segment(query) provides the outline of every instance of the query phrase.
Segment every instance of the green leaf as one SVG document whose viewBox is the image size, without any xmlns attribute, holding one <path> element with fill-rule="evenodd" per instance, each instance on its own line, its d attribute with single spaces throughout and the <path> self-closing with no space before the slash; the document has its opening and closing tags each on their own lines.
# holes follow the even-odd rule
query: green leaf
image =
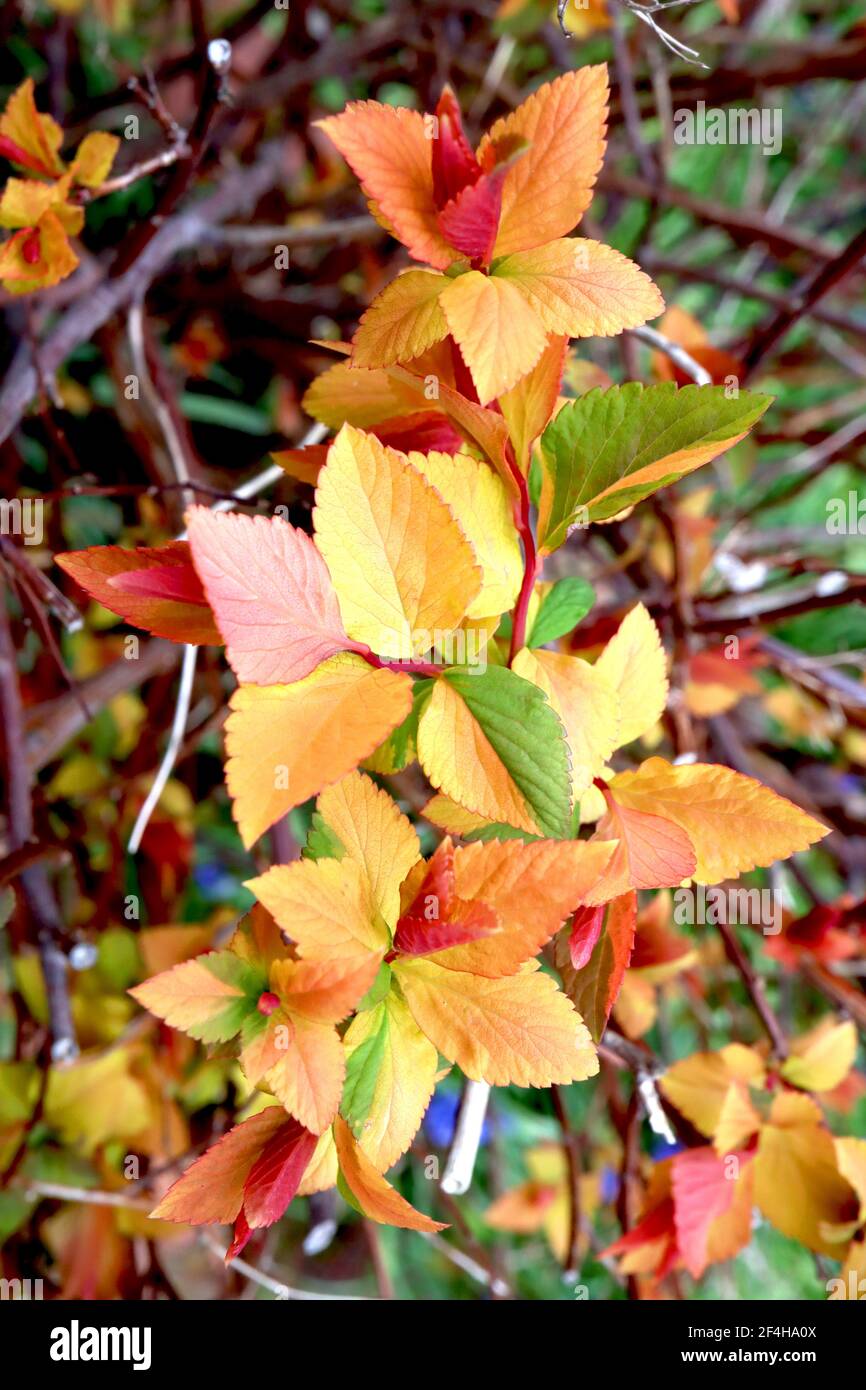
<svg viewBox="0 0 866 1390">
<path fill-rule="evenodd" d="M 484 671 L 452 668 L 443 676 L 460 696 L 523 797 L 532 817 L 545 835 L 560 838 L 567 837 L 571 807 L 570 761 L 562 723 L 542 690 L 507 667 L 490 666 Z"/>
<path fill-rule="evenodd" d="M 366 1010 L 371 1010 L 385 998 L 391 990 L 392 982 L 392 973 L 390 965 L 384 962 L 380 966 L 374 981 L 367 993 L 362 998 L 357 1007 L 357 1012 L 360 1013 Z"/>
<path fill-rule="evenodd" d="M 595 602 L 595 592 L 591 584 L 581 577 L 567 577 L 557 581 L 541 603 L 526 644 L 531 647 L 540 647 L 571 632 L 590 610 Z"/>
<path fill-rule="evenodd" d="M 571 527 L 606 520 L 713 459 L 740 440 L 763 414 L 773 398 L 743 391 L 735 398 L 727 398 L 724 387 L 683 387 L 668 382 L 645 388 L 638 383 L 593 390 L 563 407 L 541 436 L 543 480 L 539 511 L 539 541 L 542 552 L 550 552 L 564 542 Z"/>
<path fill-rule="evenodd" d="M 243 1028 L 251 1013 L 256 1012 L 257 1001 L 268 982 L 266 972 L 242 960 L 231 951 L 225 950 L 208 953 L 200 958 L 201 966 L 220 980 L 241 990 L 242 994 L 238 997 L 228 999 L 210 1019 L 185 1029 L 189 1036 L 206 1043 L 224 1042 L 237 1035 Z"/>
<path fill-rule="evenodd" d="M 340 1110 L 355 1135 L 359 1137 L 373 1103 L 378 1076 L 384 1056 L 390 1029 L 390 1021 L 384 1001 L 376 1005 L 372 1032 L 348 1057 L 345 1082 Z"/>
<path fill-rule="evenodd" d="M 321 859 L 331 859 L 342 860 L 346 853 L 345 847 L 318 811 L 313 811 L 310 829 L 302 853 L 302 858 L 311 860 L 315 862 Z"/>
<path fill-rule="evenodd" d="M 419 717 L 432 692 L 434 684 L 433 679 L 423 678 L 416 681 L 413 690 L 413 703 L 409 713 L 403 721 L 362 765 L 368 770 L 384 776 L 401 770 L 414 760 Z"/>
</svg>

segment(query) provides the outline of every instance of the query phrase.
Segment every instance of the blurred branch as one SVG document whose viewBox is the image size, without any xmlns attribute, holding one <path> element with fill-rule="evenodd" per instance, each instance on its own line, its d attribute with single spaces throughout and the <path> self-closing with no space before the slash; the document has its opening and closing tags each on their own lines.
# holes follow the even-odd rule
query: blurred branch
<svg viewBox="0 0 866 1390">
<path fill-rule="evenodd" d="M 53 376 L 72 352 L 90 339 L 114 315 L 142 296 L 150 284 L 180 252 L 200 246 L 211 226 L 250 207 L 279 180 L 285 146 L 279 142 L 265 147 L 260 158 L 251 166 L 228 171 L 216 192 L 186 211 L 169 218 L 155 232 L 140 255 L 124 274 L 104 280 L 64 312 L 54 330 L 38 347 L 42 376 Z M 0 444 L 9 437 L 39 389 L 39 377 L 28 350 L 19 354 L 0 391 Z"/>
</svg>

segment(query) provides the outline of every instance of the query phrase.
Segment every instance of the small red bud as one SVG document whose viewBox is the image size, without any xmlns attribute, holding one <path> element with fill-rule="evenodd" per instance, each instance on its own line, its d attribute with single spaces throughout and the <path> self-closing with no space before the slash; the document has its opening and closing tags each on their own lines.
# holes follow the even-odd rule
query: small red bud
<svg viewBox="0 0 866 1390">
<path fill-rule="evenodd" d="M 279 999 L 275 994 L 269 991 L 265 991 L 260 996 L 257 1003 L 257 1007 L 259 1012 L 266 1017 L 271 1015 L 279 1006 Z"/>
</svg>

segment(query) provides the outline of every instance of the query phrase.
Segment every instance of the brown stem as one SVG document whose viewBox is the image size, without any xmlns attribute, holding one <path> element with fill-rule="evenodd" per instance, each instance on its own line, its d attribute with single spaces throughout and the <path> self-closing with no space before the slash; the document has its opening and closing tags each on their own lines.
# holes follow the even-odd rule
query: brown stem
<svg viewBox="0 0 866 1390">
<path fill-rule="evenodd" d="M 719 922 L 718 928 L 721 935 L 727 956 L 738 972 L 771 1041 L 776 1055 L 781 1061 L 787 1057 L 789 1049 L 787 1038 L 781 1024 L 776 1016 L 767 999 L 763 982 L 753 968 L 749 959 L 743 948 L 733 927 L 728 924 Z"/>
</svg>

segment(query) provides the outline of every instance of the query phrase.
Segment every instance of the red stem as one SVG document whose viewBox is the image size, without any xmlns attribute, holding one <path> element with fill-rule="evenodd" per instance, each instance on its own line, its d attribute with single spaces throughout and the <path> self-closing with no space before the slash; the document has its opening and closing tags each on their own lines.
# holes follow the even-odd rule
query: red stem
<svg viewBox="0 0 866 1390">
<path fill-rule="evenodd" d="M 525 644 L 528 610 L 536 579 L 543 563 L 537 552 L 530 520 L 530 502 L 527 481 L 513 460 L 512 471 L 519 494 L 519 505 L 515 520 L 522 544 L 524 556 L 524 577 L 513 616 L 511 644 L 508 663 L 510 667 L 517 653 Z"/>
</svg>

